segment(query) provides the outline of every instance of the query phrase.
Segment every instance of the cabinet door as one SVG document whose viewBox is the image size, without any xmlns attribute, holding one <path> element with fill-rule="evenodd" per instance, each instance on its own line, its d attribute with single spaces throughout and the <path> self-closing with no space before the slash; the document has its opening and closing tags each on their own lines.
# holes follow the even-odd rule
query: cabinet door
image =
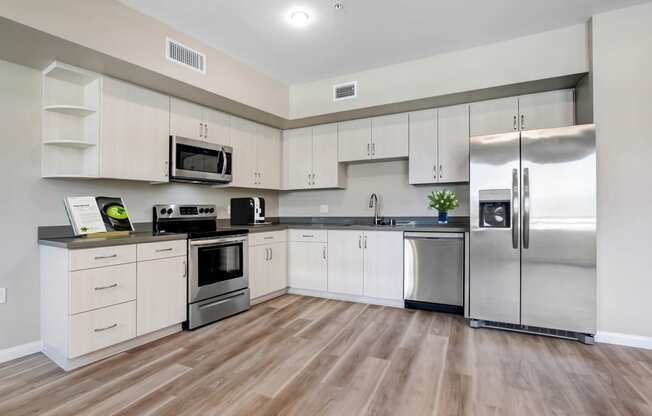
<svg viewBox="0 0 652 416">
<path fill-rule="evenodd" d="M 258 246 L 249 246 L 249 277 L 250 297 L 254 299 L 269 293 L 270 284 L 269 283 L 272 267 L 269 258 L 269 245 L 260 245 Z"/>
<path fill-rule="evenodd" d="M 364 269 L 363 242 L 363 232 L 359 231 L 328 231 L 328 285 L 328 292 L 361 296 L 363 293 L 363 273 Z"/>
<path fill-rule="evenodd" d="M 187 274 L 186 257 L 173 257 L 164 259 L 141 262 L 137 262 L 137 332 L 138 336 L 171 326 L 186 321 L 187 294 Z"/>
<path fill-rule="evenodd" d="M 281 155 L 282 151 L 281 134 L 280 130 L 261 125 L 256 125 L 257 135 L 256 139 L 257 169 L 258 175 L 256 183 L 256 188 L 279 190 L 281 187 Z"/>
<path fill-rule="evenodd" d="M 408 157 L 408 113 L 402 113 L 379 117 L 372 118 L 372 159 L 382 159 Z"/>
<path fill-rule="evenodd" d="M 438 168 L 439 182 L 447 183 L 456 182 L 469 182 L 469 106 L 466 105 L 439 108 L 438 137 Z"/>
<path fill-rule="evenodd" d="M 230 134 L 230 115 L 205 107 L 203 109 L 203 120 L 205 125 L 204 130 L 204 140 L 213 144 L 226 145 L 231 145 Z"/>
<path fill-rule="evenodd" d="M 372 232 L 365 232 L 363 244 L 364 248 L 364 295 L 371 297 L 398 300 L 403 300 L 403 232 L 379 231 Z"/>
<path fill-rule="evenodd" d="M 409 113 L 409 184 L 425 184 L 436 183 L 438 178 L 437 153 L 437 110 L 426 110 L 422 111 Z"/>
<path fill-rule="evenodd" d="M 170 100 L 170 111 L 169 134 L 202 141 L 204 133 L 202 124 L 203 116 L 203 107 L 199 105 L 185 101 L 172 97 Z"/>
<path fill-rule="evenodd" d="M 520 130 L 530 130 L 571 126 L 575 124 L 574 89 L 563 90 L 527 95 L 519 97 L 519 110 L 520 114 L 519 123 Z"/>
<path fill-rule="evenodd" d="M 322 291 L 327 291 L 327 245 L 323 243 L 290 242 L 288 256 L 288 274 L 289 286 L 292 288 Z"/>
<path fill-rule="evenodd" d="M 169 97 L 138 86 L 106 77 L 104 81 L 102 117 L 101 160 L 100 176 L 106 178 L 127 179 L 160 182 L 168 182 L 169 114 Z"/>
<path fill-rule="evenodd" d="M 340 177 L 341 168 L 338 162 L 338 128 L 337 124 L 329 124 L 325 125 L 320 125 L 313 127 L 312 132 L 313 137 L 312 144 L 313 166 L 312 173 L 314 174 L 313 179 L 313 188 L 335 188 L 340 186 L 340 182 L 343 178 Z"/>
<path fill-rule="evenodd" d="M 362 119 L 349 121 L 338 123 L 338 160 L 342 162 L 366 160 L 371 159 L 371 119 Z"/>
<path fill-rule="evenodd" d="M 280 243 L 269 245 L 270 253 L 270 262 L 272 266 L 272 270 L 270 274 L 268 289 L 270 293 L 286 289 L 288 286 L 288 275 L 287 252 L 287 243 Z"/>
<path fill-rule="evenodd" d="M 518 115 L 518 97 L 511 97 L 502 99 L 484 101 L 470 104 L 470 136 L 476 136 L 496 134 L 510 132 L 518 130 L 518 125 L 517 121 Z"/>
<path fill-rule="evenodd" d="M 283 131 L 283 179 L 284 189 L 290 190 L 303 189 L 307 189 L 311 187 L 311 177 L 313 169 L 313 137 L 312 139 L 313 129 L 310 127 Z"/>
<path fill-rule="evenodd" d="M 231 117 L 231 145 L 233 148 L 233 179 L 231 186 L 251 188 L 255 187 L 257 182 L 256 133 L 256 124 L 252 122 L 236 117 Z"/>
</svg>

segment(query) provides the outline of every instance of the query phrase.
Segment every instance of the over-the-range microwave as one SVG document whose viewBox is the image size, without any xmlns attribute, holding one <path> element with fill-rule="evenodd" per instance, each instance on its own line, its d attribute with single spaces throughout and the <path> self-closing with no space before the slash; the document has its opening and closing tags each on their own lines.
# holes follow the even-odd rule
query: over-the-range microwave
<svg viewBox="0 0 652 416">
<path fill-rule="evenodd" d="M 227 183 L 232 181 L 232 176 L 233 168 L 232 164 L 233 156 L 233 151 L 232 147 L 176 136 L 170 136 L 170 181 L 185 182 L 204 184 Z"/>
</svg>

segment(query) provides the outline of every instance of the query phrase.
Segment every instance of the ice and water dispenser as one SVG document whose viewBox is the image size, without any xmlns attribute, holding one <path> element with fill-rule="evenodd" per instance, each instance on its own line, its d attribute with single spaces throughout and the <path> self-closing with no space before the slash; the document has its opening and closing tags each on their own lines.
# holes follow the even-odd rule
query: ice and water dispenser
<svg viewBox="0 0 652 416">
<path fill-rule="evenodd" d="M 479 190 L 479 214 L 480 228 L 511 228 L 510 220 L 511 216 L 511 189 L 494 189 L 492 190 Z"/>
</svg>

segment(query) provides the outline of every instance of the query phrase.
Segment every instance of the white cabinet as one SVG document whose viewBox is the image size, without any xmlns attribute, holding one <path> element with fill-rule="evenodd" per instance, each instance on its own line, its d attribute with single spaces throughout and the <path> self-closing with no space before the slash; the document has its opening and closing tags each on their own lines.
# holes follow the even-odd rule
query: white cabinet
<svg viewBox="0 0 652 416">
<path fill-rule="evenodd" d="M 469 182 L 469 141 L 470 137 L 469 130 L 469 105 L 461 105 L 457 106 L 438 108 L 438 183 Z"/>
<path fill-rule="evenodd" d="M 327 124 L 317 126 L 283 131 L 283 189 L 290 190 L 303 189 L 343 188 L 346 181 L 346 167 L 338 163 L 338 124 Z"/>
<path fill-rule="evenodd" d="M 402 113 L 372 118 L 372 134 L 371 159 L 384 159 L 408 157 L 408 113 Z"/>
<path fill-rule="evenodd" d="M 409 118 L 410 143 L 409 158 L 409 184 L 449 183 L 454 182 L 468 182 L 469 158 L 469 105 L 460 105 L 432 110 L 426 110 L 410 113 Z"/>
<path fill-rule="evenodd" d="M 256 233 L 254 238 L 249 239 L 250 244 L 248 254 L 249 277 L 250 295 L 252 299 L 258 298 L 281 291 L 287 288 L 288 284 L 288 264 L 287 241 L 287 231 L 283 231 L 263 233 Z M 266 244 L 265 241 L 272 241 Z M 269 236 L 269 240 L 265 239 Z"/>
<path fill-rule="evenodd" d="M 408 113 L 397 114 L 366 119 L 355 120 L 339 123 L 338 152 L 338 161 L 343 162 L 408 157 Z"/>
<path fill-rule="evenodd" d="M 101 135 L 100 150 L 100 177 L 108 178 L 162 182 L 168 182 L 169 127 L 169 97 L 135 85 L 105 77 L 103 81 Z"/>
<path fill-rule="evenodd" d="M 327 291 L 327 286 L 328 256 L 327 233 L 324 231 L 306 230 L 290 230 L 288 258 L 288 283 L 291 288 L 319 291 Z"/>
<path fill-rule="evenodd" d="M 363 238 L 364 256 L 364 274 L 363 295 L 369 297 L 396 300 L 403 300 L 403 233 L 386 231 L 366 231 Z"/>
<path fill-rule="evenodd" d="M 371 119 L 358 119 L 339 123 L 338 128 L 338 162 L 345 162 L 365 160 L 371 159 L 371 146 L 372 124 Z"/>
<path fill-rule="evenodd" d="M 358 231 L 328 231 L 328 292 L 341 294 L 363 296 L 364 263 L 363 232 Z"/>
<path fill-rule="evenodd" d="M 470 128 L 471 136 L 486 135 L 528 130 L 570 126 L 575 124 L 574 89 L 568 89 L 507 98 L 474 103 L 470 104 Z"/>
<path fill-rule="evenodd" d="M 202 140 L 217 144 L 230 145 L 229 124 L 230 118 L 227 114 L 193 103 L 171 97 L 169 109 L 170 114 L 169 129 L 169 134 L 197 140 Z"/>
<path fill-rule="evenodd" d="M 257 125 L 256 132 L 257 132 L 256 141 L 256 167 L 257 179 L 255 184 L 257 188 L 277 190 L 281 188 L 281 155 L 282 151 L 281 134 L 280 130 L 265 126 Z"/>
<path fill-rule="evenodd" d="M 186 256 L 138 262 L 137 279 L 137 335 L 142 335 L 186 321 L 187 291 L 187 267 Z"/>
</svg>

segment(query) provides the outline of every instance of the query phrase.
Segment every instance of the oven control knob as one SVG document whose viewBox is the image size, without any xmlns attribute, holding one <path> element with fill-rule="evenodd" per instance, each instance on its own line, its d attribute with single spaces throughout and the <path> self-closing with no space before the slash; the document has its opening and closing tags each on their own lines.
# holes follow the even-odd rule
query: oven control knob
<svg viewBox="0 0 652 416">
<path fill-rule="evenodd" d="M 167 210 L 167 214 L 170 215 L 172 215 L 173 211 L 173 209 L 169 208 Z"/>
<path fill-rule="evenodd" d="M 214 208 L 210 208 L 208 211 L 211 213 L 214 213 L 215 209 Z"/>
<path fill-rule="evenodd" d="M 200 208 L 199 211 L 199 213 L 203 214 L 205 212 L 204 208 Z"/>
<path fill-rule="evenodd" d="M 160 211 L 160 212 L 162 215 L 166 214 L 167 210 L 164 208 L 163 207 Z"/>
</svg>

